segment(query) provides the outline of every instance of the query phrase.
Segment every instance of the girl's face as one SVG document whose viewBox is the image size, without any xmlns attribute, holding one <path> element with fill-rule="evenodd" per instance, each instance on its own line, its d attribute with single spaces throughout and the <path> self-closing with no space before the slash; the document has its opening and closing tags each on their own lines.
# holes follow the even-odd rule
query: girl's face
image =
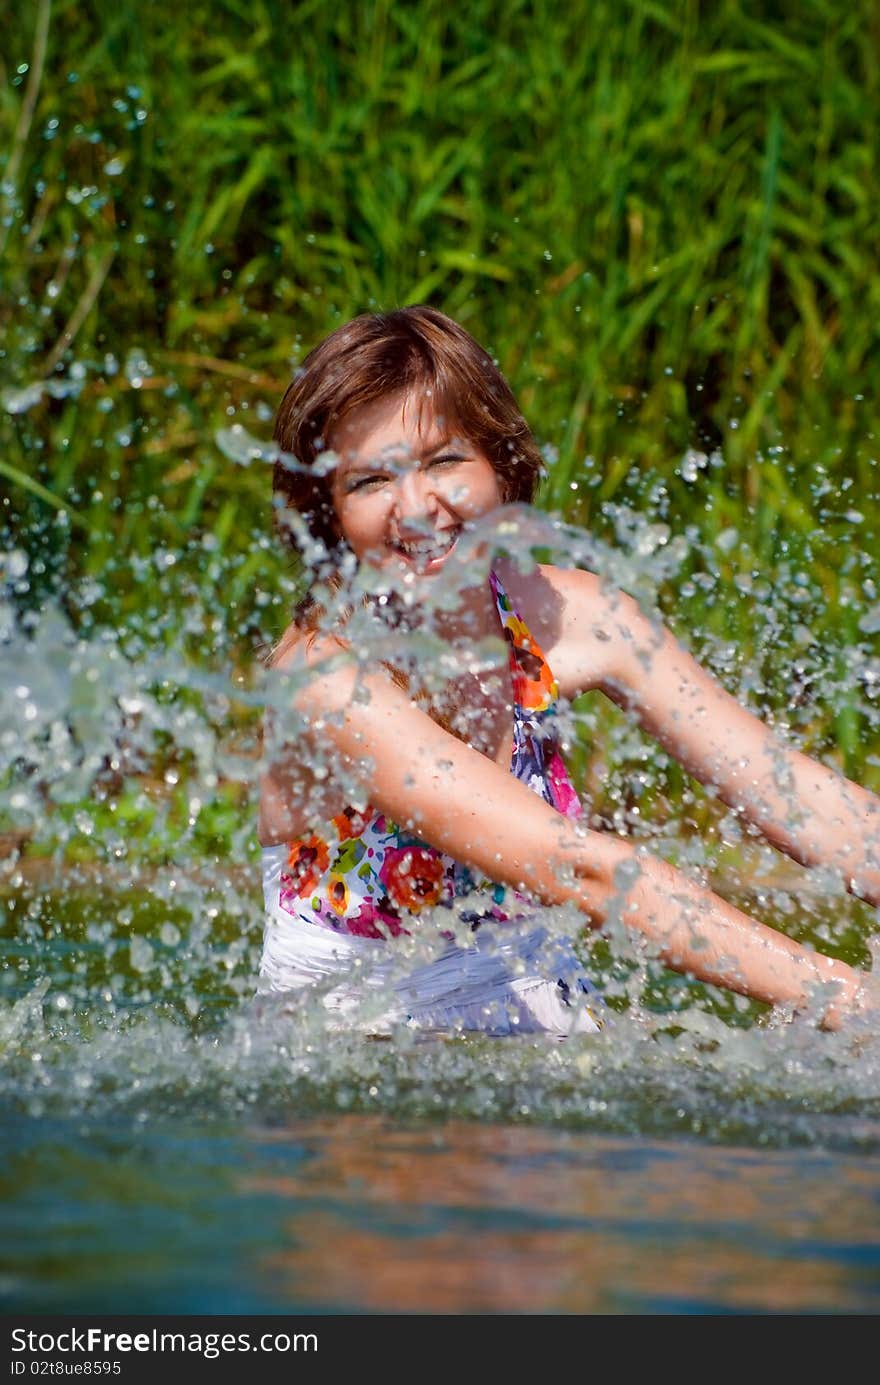
<svg viewBox="0 0 880 1385">
<path fill-rule="evenodd" d="M 359 561 L 365 560 L 375 567 L 409 571 L 421 576 L 440 572 L 453 553 L 463 527 L 504 502 L 500 481 L 489 460 L 476 446 L 453 432 L 433 411 L 429 402 L 400 391 L 351 411 L 326 440 L 339 459 L 332 478 L 332 496 L 340 533 Z"/>
</svg>

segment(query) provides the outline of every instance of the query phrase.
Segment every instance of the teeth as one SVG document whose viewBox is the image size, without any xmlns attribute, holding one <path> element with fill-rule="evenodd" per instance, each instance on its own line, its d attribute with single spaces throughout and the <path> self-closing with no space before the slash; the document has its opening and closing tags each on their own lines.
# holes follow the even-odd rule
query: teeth
<svg viewBox="0 0 880 1385">
<path fill-rule="evenodd" d="M 426 560 L 444 555 L 452 547 L 458 535 L 458 530 L 453 530 L 444 535 L 436 535 L 429 538 L 408 541 L 400 539 L 395 546 L 407 557 Z"/>
</svg>

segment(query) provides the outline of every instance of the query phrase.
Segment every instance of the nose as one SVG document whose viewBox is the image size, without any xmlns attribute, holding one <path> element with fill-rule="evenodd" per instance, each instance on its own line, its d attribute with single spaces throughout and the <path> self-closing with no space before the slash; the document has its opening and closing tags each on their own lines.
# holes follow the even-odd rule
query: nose
<svg viewBox="0 0 880 1385">
<path fill-rule="evenodd" d="M 394 492 L 393 515 L 399 531 L 403 534 L 422 531 L 425 523 L 435 519 L 438 511 L 438 500 L 429 474 L 417 466 L 407 466 L 402 469 L 395 482 Z"/>
</svg>

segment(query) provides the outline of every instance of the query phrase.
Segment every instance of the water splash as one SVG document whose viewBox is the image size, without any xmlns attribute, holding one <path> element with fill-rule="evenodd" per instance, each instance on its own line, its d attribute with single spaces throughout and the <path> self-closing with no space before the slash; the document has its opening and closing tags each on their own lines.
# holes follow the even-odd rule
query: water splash
<svg viewBox="0 0 880 1385">
<path fill-rule="evenodd" d="M 222 647 L 215 656 L 192 658 L 185 630 L 210 628 L 211 606 L 190 602 L 173 637 L 160 619 L 154 632 L 79 627 L 59 602 L 22 618 L 15 597 L 28 579 L 28 559 L 18 550 L 6 554 L 0 713 L 0 896 L 5 967 L 0 985 L 1 1097 L 15 1109 L 98 1119 L 109 1113 L 140 1119 L 197 1111 L 212 1119 L 247 1113 L 380 1112 L 403 1118 L 531 1122 L 614 1133 L 681 1134 L 758 1144 L 832 1143 L 843 1149 L 877 1149 L 880 1117 L 877 1042 L 872 1034 L 823 1035 L 807 1024 L 768 1026 L 758 1007 L 661 972 L 622 938 L 592 942 L 586 964 L 604 987 L 614 1020 L 603 1035 L 568 1041 L 415 1035 L 403 1025 L 383 1039 L 372 1039 L 370 1004 L 340 1028 L 317 991 L 279 1008 L 255 1007 L 253 999 L 263 923 L 254 832 L 262 711 L 282 695 L 255 659 L 244 677 Z M 711 872 L 730 865 L 727 882 L 791 927 L 794 913 L 802 935 L 867 951 L 868 922 L 834 882 L 786 877 L 775 854 L 748 841 L 729 814 L 704 801 L 709 831 L 695 833 L 686 820 L 699 809 L 693 792 L 666 798 L 667 760 L 624 720 L 613 720 L 589 698 L 570 710 L 564 730 L 573 752 L 588 745 L 605 763 L 605 801 L 592 803 L 594 821 L 634 834 L 686 867 Z M 620 505 L 615 514 L 618 545 L 613 550 L 573 525 L 517 506 L 463 537 L 462 571 L 484 577 L 494 547 L 591 567 L 650 601 L 694 554 L 668 525 Z M 352 608 L 357 647 L 376 647 L 385 658 L 412 656 L 412 633 L 376 620 L 365 602 L 367 576 L 352 569 L 346 586 L 326 599 Z M 431 661 L 440 649 L 431 618 L 441 618 L 450 596 L 438 587 L 420 595 L 419 661 Z M 873 684 L 862 660 L 850 660 L 847 689 L 871 712 Z M 381 594 L 404 614 L 413 591 L 390 578 Z M 547 909 L 541 920 L 552 934 L 572 931 L 568 911 Z M 474 652 L 491 667 L 504 656 L 500 639 Z M 715 655 L 727 674 L 737 666 L 735 650 L 719 643 Z M 423 960 L 434 944 L 427 932 L 414 946 Z M 835 677 L 816 655 L 816 682 Z M 273 461 L 271 447 L 253 460 Z M 176 561 L 161 570 L 172 581 Z"/>
</svg>

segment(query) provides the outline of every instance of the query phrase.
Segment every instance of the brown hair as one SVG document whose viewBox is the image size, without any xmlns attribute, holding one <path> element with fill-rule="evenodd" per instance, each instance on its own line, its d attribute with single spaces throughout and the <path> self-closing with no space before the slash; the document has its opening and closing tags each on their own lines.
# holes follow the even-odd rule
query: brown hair
<svg viewBox="0 0 880 1385">
<path fill-rule="evenodd" d="M 275 462 L 273 480 L 276 525 L 286 544 L 298 548 L 283 511 L 295 510 L 303 517 L 312 536 L 333 553 L 341 548 L 331 493 L 331 479 L 313 466 L 332 430 L 353 410 L 399 390 L 419 391 L 431 400 L 435 413 L 451 423 L 485 454 L 499 478 L 505 502 L 531 502 L 542 468 L 542 457 L 507 382 L 491 358 L 465 329 L 432 306 L 416 305 L 387 312 L 362 314 L 334 331 L 308 355 L 284 395 L 276 420 L 273 440 L 297 465 L 289 466 L 282 457 Z M 296 618 L 305 615 L 309 602 L 307 596 L 297 609 Z"/>
</svg>

